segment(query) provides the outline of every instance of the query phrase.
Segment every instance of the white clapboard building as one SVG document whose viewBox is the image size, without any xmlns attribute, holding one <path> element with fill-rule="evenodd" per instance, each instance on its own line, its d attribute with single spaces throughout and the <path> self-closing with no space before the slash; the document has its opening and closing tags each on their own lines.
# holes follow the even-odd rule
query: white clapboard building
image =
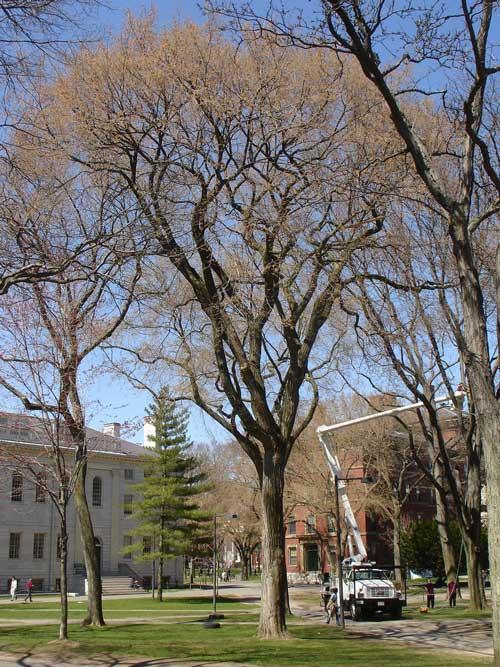
<svg viewBox="0 0 500 667">
<path fill-rule="evenodd" d="M 23 592 L 25 580 L 32 577 L 35 591 L 58 591 L 60 577 L 59 573 L 58 544 L 59 521 L 56 509 L 41 485 L 37 485 L 30 474 L 23 474 L 22 459 L 19 455 L 25 452 L 27 456 L 43 456 L 46 449 L 40 420 L 28 416 L 0 412 L 0 588 L 0 593 L 6 593 L 11 578 L 15 576 L 19 581 L 19 591 Z M 104 425 L 103 433 L 88 428 L 87 441 L 89 452 L 87 479 L 87 497 L 92 516 L 97 545 L 100 557 L 104 593 L 126 592 L 133 578 L 147 586 L 151 584 L 152 564 L 135 560 L 121 552 L 134 538 L 129 534 L 134 525 L 131 516 L 130 504 L 134 498 L 134 484 L 143 480 L 144 447 L 120 438 L 120 423 Z M 85 570 L 81 538 L 74 504 L 71 500 L 68 514 L 69 538 L 68 580 L 70 592 L 83 593 L 85 586 Z M 165 567 L 166 583 L 174 587 L 183 583 L 183 558 L 177 557 L 168 560 Z M 9 464 L 9 451 L 16 451 L 16 466 Z M 142 548 L 146 550 L 150 547 L 145 540 Z"/>
</svg>

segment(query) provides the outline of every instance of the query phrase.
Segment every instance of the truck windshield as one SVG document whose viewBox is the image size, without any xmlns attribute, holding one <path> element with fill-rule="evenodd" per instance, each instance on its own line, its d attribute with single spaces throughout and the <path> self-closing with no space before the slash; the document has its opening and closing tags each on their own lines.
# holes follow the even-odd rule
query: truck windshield
<svg viewBox="0 0 500 667">
<path fill-rule="evenodd" d="M 389 580 L 385 572 L 381 570 L 360 570 L 355 572 L 356 580 L 361 580 L 380 579 Z"/>
</svg>

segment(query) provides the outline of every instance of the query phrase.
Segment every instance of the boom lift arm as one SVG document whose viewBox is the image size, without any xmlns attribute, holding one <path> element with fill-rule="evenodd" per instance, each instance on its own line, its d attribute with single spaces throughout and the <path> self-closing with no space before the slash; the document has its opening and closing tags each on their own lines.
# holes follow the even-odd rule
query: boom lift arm
<svg viewBox="0 0 500 667">
<path fill-rule="evenodd" d="M 332 453 L 329 437 L 333 431 L 340 430 L 353 425 L 366 422 L 385 417 L 424 407 L 424 402 L 417 402 L 412 404 L 401 406 L 355 419 L 328 426 L 324 424 L 317 429 L 318 437 L 323 447 L 329 469 L 333 479 L 337 484 L 340 498 L 344 507 L 346 520 L 354 538 L 358 552 L 353 558 L 359 563 L 367 557 L 367 552 L 362 540 L 360 532 L 348 498 L 346 486 L 337 456 Z M 460 405 L 463 405 L 466 394 L 461 384 L 454 394 Z M 433 399 L 435 404 L 447 404 L 451 400 L 449 395 Z"/>
<path fill-rule="evenodd" d="M 355 542 L 357 550 L 357 554 L 350 554 L 356 562 L 362 562 L 367 556 L 367 552 L 361 537 L 361 534 L 347 494 L 347 487 L 337 455 L 332 454 L 328 440 L 328 435 L 322 432 L 318 428 L 318 436 L 324 450 L 328 466 L 333 480 L 337 485 L 340 499 L 344 508 L 345 518 Z"/>
</svg>

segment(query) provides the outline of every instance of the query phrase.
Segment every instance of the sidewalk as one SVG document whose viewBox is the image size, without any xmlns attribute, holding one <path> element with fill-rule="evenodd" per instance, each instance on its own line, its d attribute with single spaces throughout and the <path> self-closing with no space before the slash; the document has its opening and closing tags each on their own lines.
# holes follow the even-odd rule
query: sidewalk
<svg viewBox="0 0 500 667">
<path fill-rule="evenodd" d="M 260 598 L 260 582 L 253 581 L 249 582 L 233 581 L 235 582 L 221 583 L 217 586 L 218 597 L 223 597 L 227 595 L 252 598 L 257 602 Z M 164 590 L 164 595 L 169 598 L 196 597 L 201 597 L 212 598 L 213 593 L 211 588 L 202 588 L 194 587 L 191 589 L 187 587 L 180 589 L 176 589 Z M 110 595 L 104 595 L 102 600 L 138 599 L 151 598 L 151 592 L 139 593 L 135 592 L 130 594 Z M 33 594 L 34 601 L 45 602 L 59 602 L 60 598 L 58 594 Z M 0 604 L 5 604 L 10 605 L 23 603 L 24 595 L 19 595 L 16 602 L 10 602 L 10 595 L 0 596 Z M 86 601 L 86 595 L 74 596 L 69 597 L 69 601 Z"/>
</svg>

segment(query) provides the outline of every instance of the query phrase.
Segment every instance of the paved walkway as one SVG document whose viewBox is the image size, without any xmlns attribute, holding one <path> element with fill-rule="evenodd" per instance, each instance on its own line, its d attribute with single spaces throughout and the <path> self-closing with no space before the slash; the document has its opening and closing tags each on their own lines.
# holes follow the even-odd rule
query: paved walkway
<svg viewBox="0 0 500 667">
<path fill-rule="evenodd" d="M 386 640 L 397 640 L 409 644 L 415 644 L 421 647 L 423 644 L 448 651 L 450 650 L 487 656 L 493 656 L 492 635 L 492 626 L 491 621 L 483 619 L 463 619 L 459 620 L 425 621 L 390 621 L 386 623 L 363 623 L 360 628 L 349 627 L 350 633 L 360 636 L 368 636 Z"/>
<path fill-rule="evenodd" d="M 492 622 L 488 619 L 455 619 L 431 620 L 385 620 L 354 622 L 347 617 L 345 620 L 347 632 L 358 637 L 366 637 L 387 640 L 394 640 L 408 644 L 429 647 L 447 651 L 457 651 L 461 653 L 489 656 L 493 656 Z M 293 592 L 291 598 L 292 611 L 309 622 L 324 622 L 325 615 L 319 608 L 319 604 L 311 606 L 303 601 L 295 601 Z"/>
</svg>

